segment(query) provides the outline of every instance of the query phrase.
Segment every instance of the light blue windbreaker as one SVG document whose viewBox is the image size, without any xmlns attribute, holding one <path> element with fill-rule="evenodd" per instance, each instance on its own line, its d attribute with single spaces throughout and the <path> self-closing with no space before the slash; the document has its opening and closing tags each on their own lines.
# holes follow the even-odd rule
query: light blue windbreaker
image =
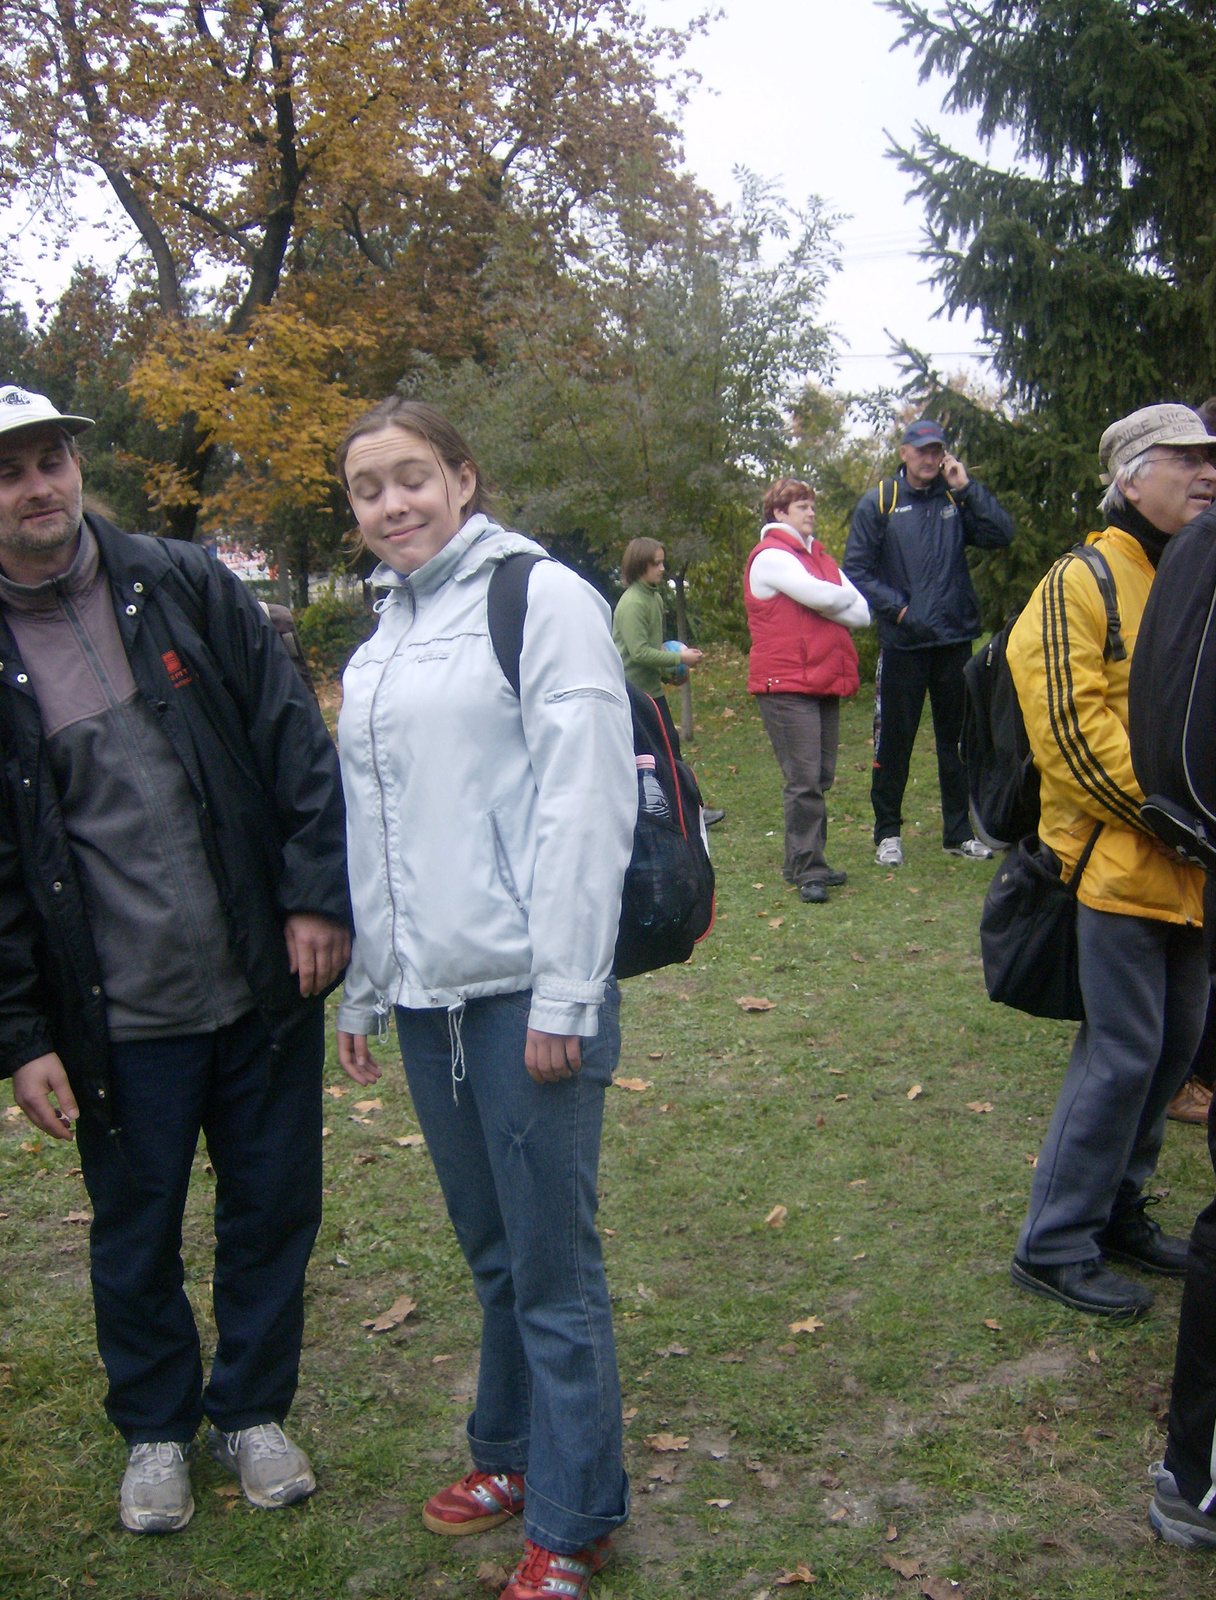
<svg viewBox="0 0 1216 1600">
<path fill-rule="evenodd" d="M 494 566 L 509 553 L 542 548 L 477 514 L 433 558 L 408 577 L 380 565 L 371 582 L 384 590 L 377 631 L 354 655 L 344 675 L 338 734 L 347 809 L 349 870 L 356 938 L 337 1027 L 352 1033 L 371 1033 L 390 1006 L 454 1009 L 474 997 L 533 989 L 529 1026 L 560 1035 L 593 1036 L 614 950 L 624 873 L 631 853 L 637 791 L 631 721 L 620 657 L 611 639 L 609 607 L 583 579 L 555 562 L 542 562 L 531 571 L 517 698 L 503 676 L 487 631 L 487 589 Z"/>
</svg>

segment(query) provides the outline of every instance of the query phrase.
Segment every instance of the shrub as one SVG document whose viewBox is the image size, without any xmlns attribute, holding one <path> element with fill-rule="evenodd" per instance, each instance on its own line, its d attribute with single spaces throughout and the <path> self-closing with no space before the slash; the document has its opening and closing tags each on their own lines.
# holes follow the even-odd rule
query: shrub
<svg viewBox="0 0 1216 1600">
<path fill-rule="evenodd" d="M 376 627 L 377 617 L 360 599 L 328 594 L 310 604 L 297 616 L 297 627 L 310 668 L 317 677 L 328 677 L 340 674 L 357 647 L 369 637 Z"/>
</svg>

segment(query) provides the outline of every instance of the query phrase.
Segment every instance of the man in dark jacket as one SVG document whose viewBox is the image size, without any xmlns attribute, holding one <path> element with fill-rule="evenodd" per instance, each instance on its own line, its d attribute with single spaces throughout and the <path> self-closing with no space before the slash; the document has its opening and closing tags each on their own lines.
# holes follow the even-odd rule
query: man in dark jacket
<svg viewBox="0 0 1216 1600">
<path fill-rule="evenodd" d="M 877 864 L 892 867 L 902 865 L 902 799 L 927 689 L 930 699 L 937 750 L 944 848 L 950 854 L 978 860 L 990 858 L 991 851 L 971 835 L 965 770 L 958 754 L 965 694 L 963 670 L 981 629 L 978 603 L 966 562 L 965 547 L 1003 548 L 1013 540 L 1013 522 L 991 493 L 970 479 L 964 465 L 947 452 L 944 434 L 937 423 L 920 418 L 904 430 L 899 475 L 864 495 L 854 511 L 842 570 L 865 597 L 876 620 L 881 648 L 876 686 L 875 749 L 871 791 Z"/>
<path fill-rule="evenodd" d="M 303 1278 L 320 1216 L 320 1115 L 324 993 L 338 981 L 350 953 L 344 822 L 337 758 L 318 711 L 262 610 L 212 557 L 193 546 L 123 533 L 83 510 L 75 437 L 91 419 L 61 415 L 43 395 L 0 387 L 0 1074 L 13 1076 L 14 1100 L 46 1135 L 76 1139 L 92 1207 L 91 1264 L 98 1342 L 109 1380 L 106 1409 L 130 1450 L 119 1499 L 123 1524 L 136 1533 L 181 1529 L 193 1513 L 187 1451 L 204 1413 L 212 1420 L 210 1447 L 259 1506 L 285 1505 L 316 1487 L 307 1458 L 280 1427 L 294 1394 L 302 1332 Z M 200 1129 L 216 1174 L 214 1308 L 219 1340 L 205 1392 L 197 1331 L 183 1284 L 179 1230 Z"/>
</svg>

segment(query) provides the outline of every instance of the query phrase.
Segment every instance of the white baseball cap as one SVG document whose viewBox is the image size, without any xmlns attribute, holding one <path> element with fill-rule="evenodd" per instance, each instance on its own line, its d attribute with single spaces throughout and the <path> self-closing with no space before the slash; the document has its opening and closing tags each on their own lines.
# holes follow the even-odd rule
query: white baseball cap
<svg viewBox="0 0 1216 1600">
<path fill-rule="evenodd" d="M 70 435 L 77 435 L 93 427 L 95 420 L 87 417 L 61 414 L 46 396 L 26 390 L 16 385 L 0 386 L 0 435 L 20 428 L 43 423 L 51 423 Z"/>
</svg>

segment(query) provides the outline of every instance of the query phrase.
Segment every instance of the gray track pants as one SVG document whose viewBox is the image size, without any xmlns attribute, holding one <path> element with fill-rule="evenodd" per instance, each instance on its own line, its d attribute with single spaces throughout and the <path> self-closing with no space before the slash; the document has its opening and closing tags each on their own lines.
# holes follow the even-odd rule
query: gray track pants
<svg viewBox="0 0 1216 1600">
<path fill-rule="evenodd" d="M 1018 1258 L 1037 1264 L 1064 1264 L 1095 1258 L 1101 1253 L 1096 1238 L 1116 1207 L 1134 1200 L 1155 1169 L 1163 1138 L 1168 1103 L 1186 1076 L 1203 1030 L 1208 994 L 1208 976 L 1201 930 L 1161 921 L 1094 910 L 1083 905 L 1077 909 L 1080 977 L 1087 1015 L 1072 1050 L 1063 1083 L 1033 1177 L 1029 1207 L 1017 1247 Z"/>
</svg>

